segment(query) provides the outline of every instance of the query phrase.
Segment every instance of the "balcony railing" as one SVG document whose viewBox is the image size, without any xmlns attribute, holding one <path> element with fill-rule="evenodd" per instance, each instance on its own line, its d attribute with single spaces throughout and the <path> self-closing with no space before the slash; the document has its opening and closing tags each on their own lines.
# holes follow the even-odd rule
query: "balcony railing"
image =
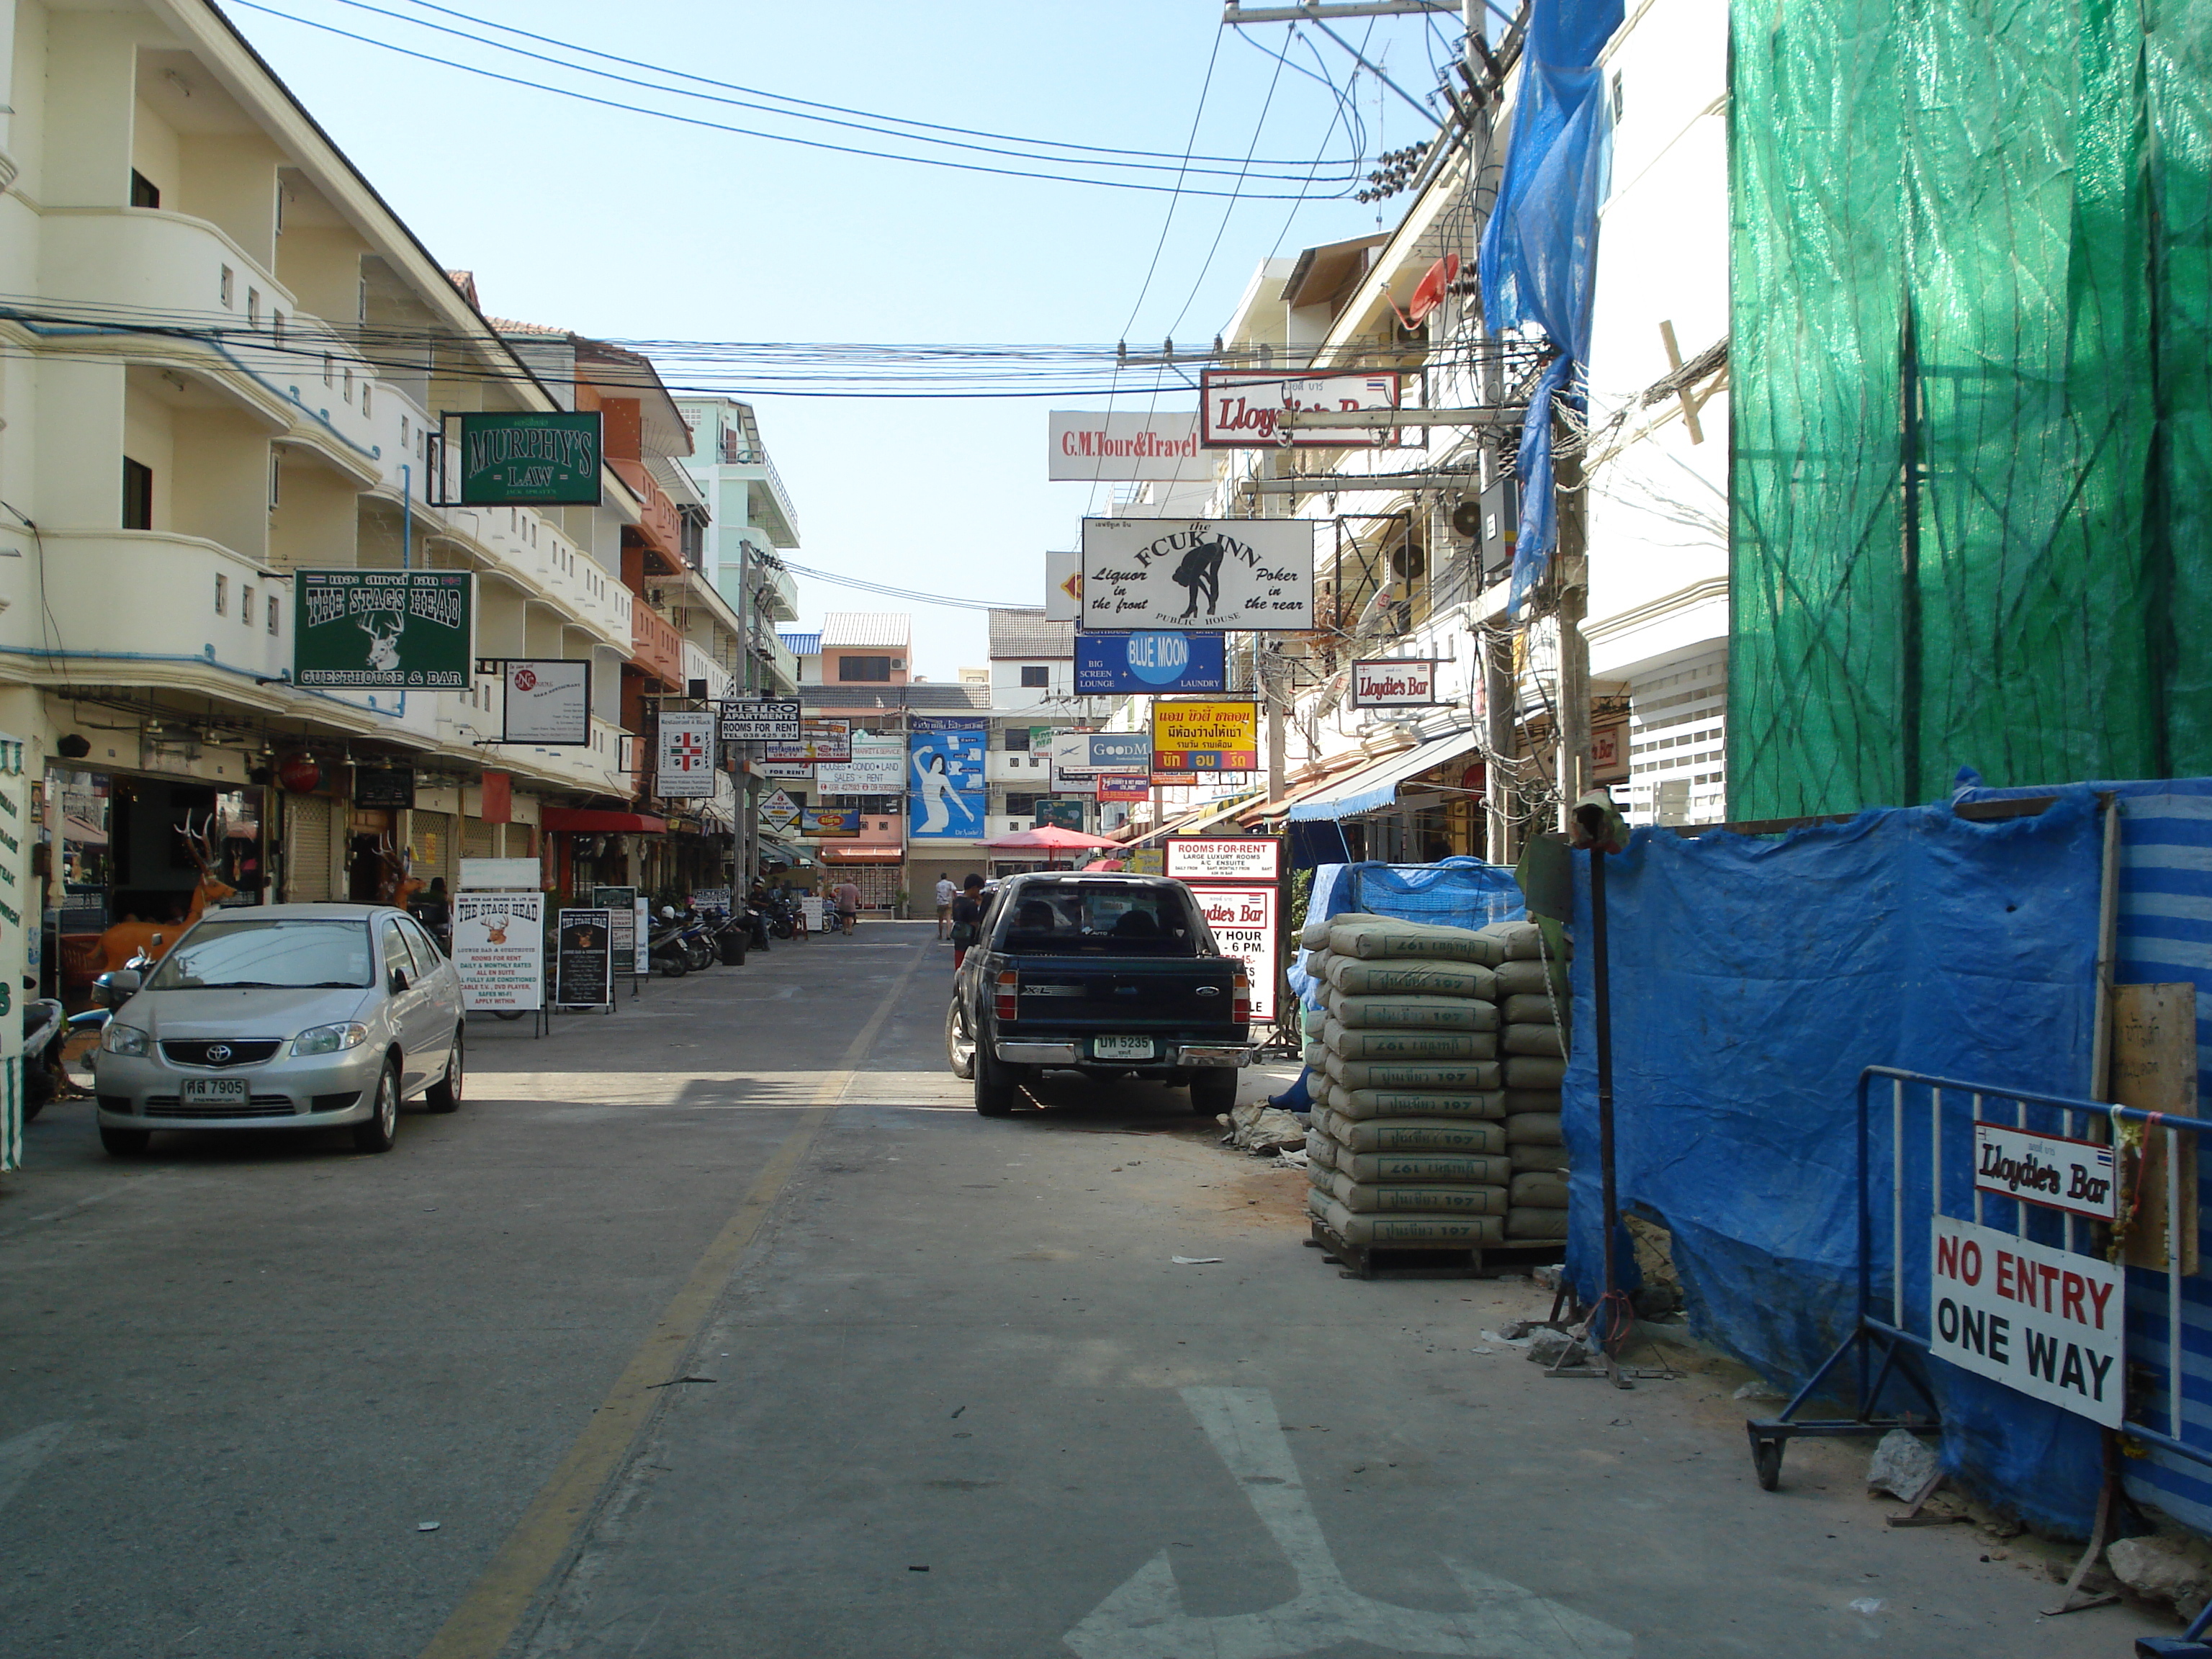
<svg viewBox="0 0 2212 1659">
<path fill-rule="evenodd" d="M 52 579 L 40 604 L 13 607 L 6 641 L 14 650 L 53 657 L 105 659 L 102 678 L 130 683 L 174 683 L 181 672 L 198 668 L 241 684 L 285 677 L 291 665 L 292 594 L 290 580 L 210 540 L 157 532 L 47 530 L 44 535 Z"/>
<path fill-rule="evenodd" d="M 632 616 L 632 660 L 672 690 L 682 690 L 684 677 L 684 640 L 680 632 L 647 605 L 634 604 Z"/>
<path fill-rule="evenodd" d="M 640 530 L 672 563 L 680 566 L 684 563 L 681 513 L 640 462 L 615 457 L 609 463 L 641 501 Z"/>
</svg>

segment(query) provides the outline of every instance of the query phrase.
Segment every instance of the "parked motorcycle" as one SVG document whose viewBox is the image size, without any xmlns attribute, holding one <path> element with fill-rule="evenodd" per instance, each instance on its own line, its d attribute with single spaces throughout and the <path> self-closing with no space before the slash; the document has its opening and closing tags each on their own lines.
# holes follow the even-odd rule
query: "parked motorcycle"
<svg viewBox="0 0 2212 1659">
<path fill-rule="evenodd" d="M 681 977 L 691 970 L 691 957 L 684 941 L 688 926 L 672 906 L 663 905 L 648 936 L 648 960 L 651 965 L 665 977 Z"/>
<path fill-rule="evenodd" d="M 67 1079 L 62 1069 L 62 1044 L 58 1040 L 67 1029 L 63 1004 L 53 998 L 26 999 L 22 1011 L 24 1039 L 22 1118 L 27 1122 L 37 1117 L 41 1110 L 60 1093 Z"/>
</svg>

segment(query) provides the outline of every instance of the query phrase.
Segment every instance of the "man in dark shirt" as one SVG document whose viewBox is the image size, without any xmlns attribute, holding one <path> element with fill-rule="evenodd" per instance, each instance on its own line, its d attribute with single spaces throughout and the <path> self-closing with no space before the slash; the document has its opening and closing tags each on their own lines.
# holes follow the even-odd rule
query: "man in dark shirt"
<svg viewBox="0 0 2212 1659">
<path fill-rule="evenodd" d="M 959 969 L 968 949 L 980 940 L 980 927 L 985 908 L 982 894 L 983 879 L 980 874 L 970 873 L 965 878 L 962 893 L 951 908 L 951 939 L 955 951 L 953 965 L 956 972 Z"/>
</svg>

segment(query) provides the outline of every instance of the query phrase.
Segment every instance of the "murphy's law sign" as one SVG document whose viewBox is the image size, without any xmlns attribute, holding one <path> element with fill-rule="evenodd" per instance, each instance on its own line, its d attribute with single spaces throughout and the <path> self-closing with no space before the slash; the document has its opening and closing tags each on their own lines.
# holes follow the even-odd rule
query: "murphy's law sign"
<svg viewBox="0 0 2212 1659">
<path fill-rule="evenodd" d="M 459 503 L 466 506 L 597 506 L 601 504 L 602 420 L 599 411 L 550 413 L 477 413 L 459 415 Z"/>
</svg>

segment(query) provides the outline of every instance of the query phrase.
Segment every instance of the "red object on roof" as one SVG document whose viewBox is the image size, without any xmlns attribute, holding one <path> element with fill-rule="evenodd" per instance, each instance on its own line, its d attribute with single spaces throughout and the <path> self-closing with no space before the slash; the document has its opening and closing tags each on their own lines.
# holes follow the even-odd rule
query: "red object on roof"
<svg viewBox="0 0 2212 1659">
<path fill-rule="evenodd" d="M 1016 851 L 1027 850 L 1064 851 L 1106 848 L 1119 848 L 1121 842 L 1051 824 L 986 841 L 983 844 L 988 849 Z"/>
<path fill-rule="evenodd" d="M 1404 312 L 1400 314 L 1401 322 L 1409 329 L 1419 325 L 1441 305 L 1450 283 L 1458 275 L 1460 262 L 1457 254 L 1446 254 L 1433 264 L 1417 285 Z"/>
<path fill-rule="evenodd" d="M 664 818 L 620 811 L 546 807 L 542 812 L 542 828 L 549 832 L 659 834 L 666 831 L 668 825 Z"/>
</svg>

